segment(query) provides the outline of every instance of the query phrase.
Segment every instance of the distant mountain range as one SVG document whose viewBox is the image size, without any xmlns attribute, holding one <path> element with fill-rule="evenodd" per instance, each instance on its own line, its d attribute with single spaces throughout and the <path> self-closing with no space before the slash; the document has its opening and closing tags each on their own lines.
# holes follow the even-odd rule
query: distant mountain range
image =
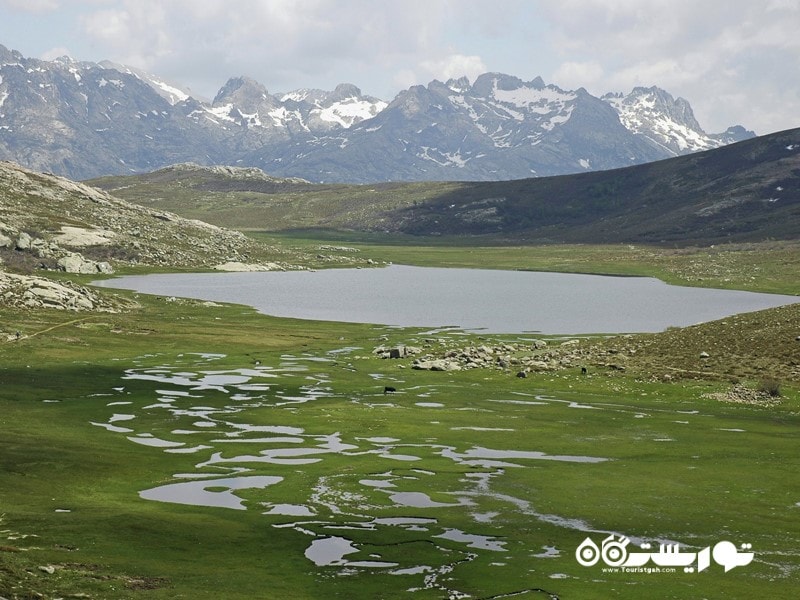
<svg viewBox="0 0 800 600">
<path fill-rule="evenodd" d="M 181 162 L 259 167 L 272 175 L 298 177 L 317 182 L 504 180 L 612 169 L 719 147 L 756 135 L 737 125 L 720 134 L 706 134 L 696 120 L 688 102 L 656 87 L 634 89 L 629 95 L 610 94 L 597 98 L 583 89 L 563 90 L 538 78 L 528 82 L 509 75 L 487 72 L 472 83 L 464 78 L 408 88 L 390 102 L 364 95 L 354 84 L 340 84 L 333 92 L 311 89 L 271 95 L 263 85 L 246 77 L 231 78 L 210 103 L 196 98 L 181 86 L 123 65 L 74 61 L 66 56 L 52 61 L 33 60 L 0 45 L 0 158 L 75 179 L 144 172 Z"/>
<path fill-rule="evenodd" d="M 166 210 L 221 226 L 244 230 L 279 231 L 313 230 L 315 235 L 364 234 L 368 236 L 405 235 L 428 237 L 481 235 L 494 242 L 533 243 L 635 243 L 684 245 L 800 239 L 800 128 L 749 139 L 712 150 L 619 169 L 505 181 L 376 183 L 356 185 L 314 184 L 298 179 L 277 179 L 254 168 L 206 167 L 188 164 L 176 165 L 147 174 L 107 177 L 88 182 L 116 196 L 155 210 Z"/>
</svg>

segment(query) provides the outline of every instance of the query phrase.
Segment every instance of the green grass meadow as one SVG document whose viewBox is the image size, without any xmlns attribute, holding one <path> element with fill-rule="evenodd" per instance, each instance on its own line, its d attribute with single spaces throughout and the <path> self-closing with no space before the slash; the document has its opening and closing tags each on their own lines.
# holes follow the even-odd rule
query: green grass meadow
<svg viewBox="0 0 800 600">
<path fill-rule="evenodd" d="M 781 402 L 769 407 L 720 402 L 707 396 L 730 385 L 725 381 L 686 380 L 664 383 L 611 370 L 577 368 L 515 377 L 515 370 L 413 371 L 409 359 L 380 359 L 371 352 L 377 345 L 407 344 L 432 349 L 457 344 L 527 340 L 526 336 L 494 336 L 271 318 L 241 306 L 213 306 L 119 292 L 140 306 L 119 314 L 1 311 L 2 329 L 11 340 L 0 342 L 0 598 L 192 599 L 437 598 L 796 598 L 800 573 L 800 392 L 792 381 L 782 386 Z M 575 551 L 588 535 L 598 546 L 612 531 L 638 541 L 679 543 L 682 551 L 696 553 L 721 541 L 752 545 L 753 562 L 727 571 L 713 560 L 703 572 L 616 572 L 577 563 Z M 361 252 L 378 260 L 447 266 L 543 267 L 533 250 L 481 249 L 421 249 L 362 245 Z M 654 261 L 688 279 L 690 256 L 675 253 L 671 258 L 616 260 L 626 248 L 598 249 L 588 259 L 547 251 L 553 270 L 653 272 Z M 728 277 L 731 287 L 750 276 L 731 266 L 731 277 L 718 270 L 735 260 L 717 253 L 696 268 L 703 285 Z M 192 487 L 206 506 L 145 499 L 139 492 Z M 791 266 L 776 265 L 770 290 L 792 293 Z M 238 477 L 254 484 L 236 490 L 224 480 Z M 313 549 L 334 549 L 322 558 Z"/>
</svg>

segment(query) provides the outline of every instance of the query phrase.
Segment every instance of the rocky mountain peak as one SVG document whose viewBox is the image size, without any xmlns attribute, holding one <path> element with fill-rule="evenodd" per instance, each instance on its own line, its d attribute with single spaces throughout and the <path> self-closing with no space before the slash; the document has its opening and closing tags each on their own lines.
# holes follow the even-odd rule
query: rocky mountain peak
<svg viewBox="0 0 800 600">
<path fill-rule="evenodd" d="M 721 136 L 707 134 L 696 120 L 691 105 L 683 98 L 674 98 L 671 94 L 653 85 L 652 87 L 636 87 L 628 94 L 606 94 L 601 98 L 616 110 L 623 125 L 634 134 L 645 139 L 651 144 L 667 151 L 672 156 L 719 147 L 724 143 Z"/>
<path fill-rule="evenodd" d="M 339 101 L 350 98 L 357 98 L 362 96 L 361 90 L 353 84 L 349 83 L 340 83 L 335 88 L 333 92 L 327 98 L 332 101 Z"/>
<path fill-rule="evenodd" d="M 452 78 L 447 81 L 445 86 L 454 92 L 458 93 L 463 94 L 467 92 L 471 89 L 471 85 L 469 79 L 465 76 L 456 79 Z"/>
<path fill-rule="evenodd" d="M 25 58 L 19 52 L 15 50 L 11 50 L 1 44 L 0 45 L 0 64 L 11 64 L 19 62 Z"/>
<path fill-rule="evenodd" d="M 252 108 L 265 102 L 270 96 L 266 88 L 258 82 L 246 76 L 241 76 L 230 78 L 226 83 L 219 91 L 213 100 L 211 105 L 218 106 L 223 104 L 232 103 L 245 109 Z"/>
<path fill-rule="evenodd" d="M 747 129 L 740 125 L 735 125 L 726 129 L 726 131 L 718 134 L 712 134 L 711 137 L 719 141 L 722 145 L 726 145 L 742 141 L 756 137 L 756 132 Z"/>
</svg>

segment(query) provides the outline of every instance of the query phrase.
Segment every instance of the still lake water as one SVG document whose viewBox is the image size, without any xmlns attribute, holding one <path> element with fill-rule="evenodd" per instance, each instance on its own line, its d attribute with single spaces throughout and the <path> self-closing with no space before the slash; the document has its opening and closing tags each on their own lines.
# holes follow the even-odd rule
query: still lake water
<svg viewBox="0 0 800 600">
<path fill-rule="evenodd" d="M 493 333 L 514 333 L 535 332 L 550 334 L 657 332 L 672 326 L 684 326 L 717 319 L 735 314 L 800 302 L 800 297 L 738 291 L 672 286 L 653 278 L 625 277 L 521 271 L 434 268 L 394 265 L 384 268 L 242 273 L 161 274 L 122 277 L 93 283 L 99 286 L 134 290 L 144 293 L 250 305 L 265 314 L 306 319 L 436 328 L 450 326 Z"/>
</svg>

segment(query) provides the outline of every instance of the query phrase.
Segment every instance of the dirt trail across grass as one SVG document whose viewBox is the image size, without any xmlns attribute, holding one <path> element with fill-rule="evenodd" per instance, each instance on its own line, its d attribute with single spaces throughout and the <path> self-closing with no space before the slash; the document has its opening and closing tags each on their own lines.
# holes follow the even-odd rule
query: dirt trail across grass
<svg viewBox="0 0 800 600">
<path fill-rule="evenodd" d="M 78 323 L 99 318 L 98 314 L 93 316 L 87 316 L 60 323 L 35 332 L 23 335 L 13 335 L 8 338 L 8 342 L 15 342 L 34 337 L 51 331 L 59 328 Z"/>
</svg>

